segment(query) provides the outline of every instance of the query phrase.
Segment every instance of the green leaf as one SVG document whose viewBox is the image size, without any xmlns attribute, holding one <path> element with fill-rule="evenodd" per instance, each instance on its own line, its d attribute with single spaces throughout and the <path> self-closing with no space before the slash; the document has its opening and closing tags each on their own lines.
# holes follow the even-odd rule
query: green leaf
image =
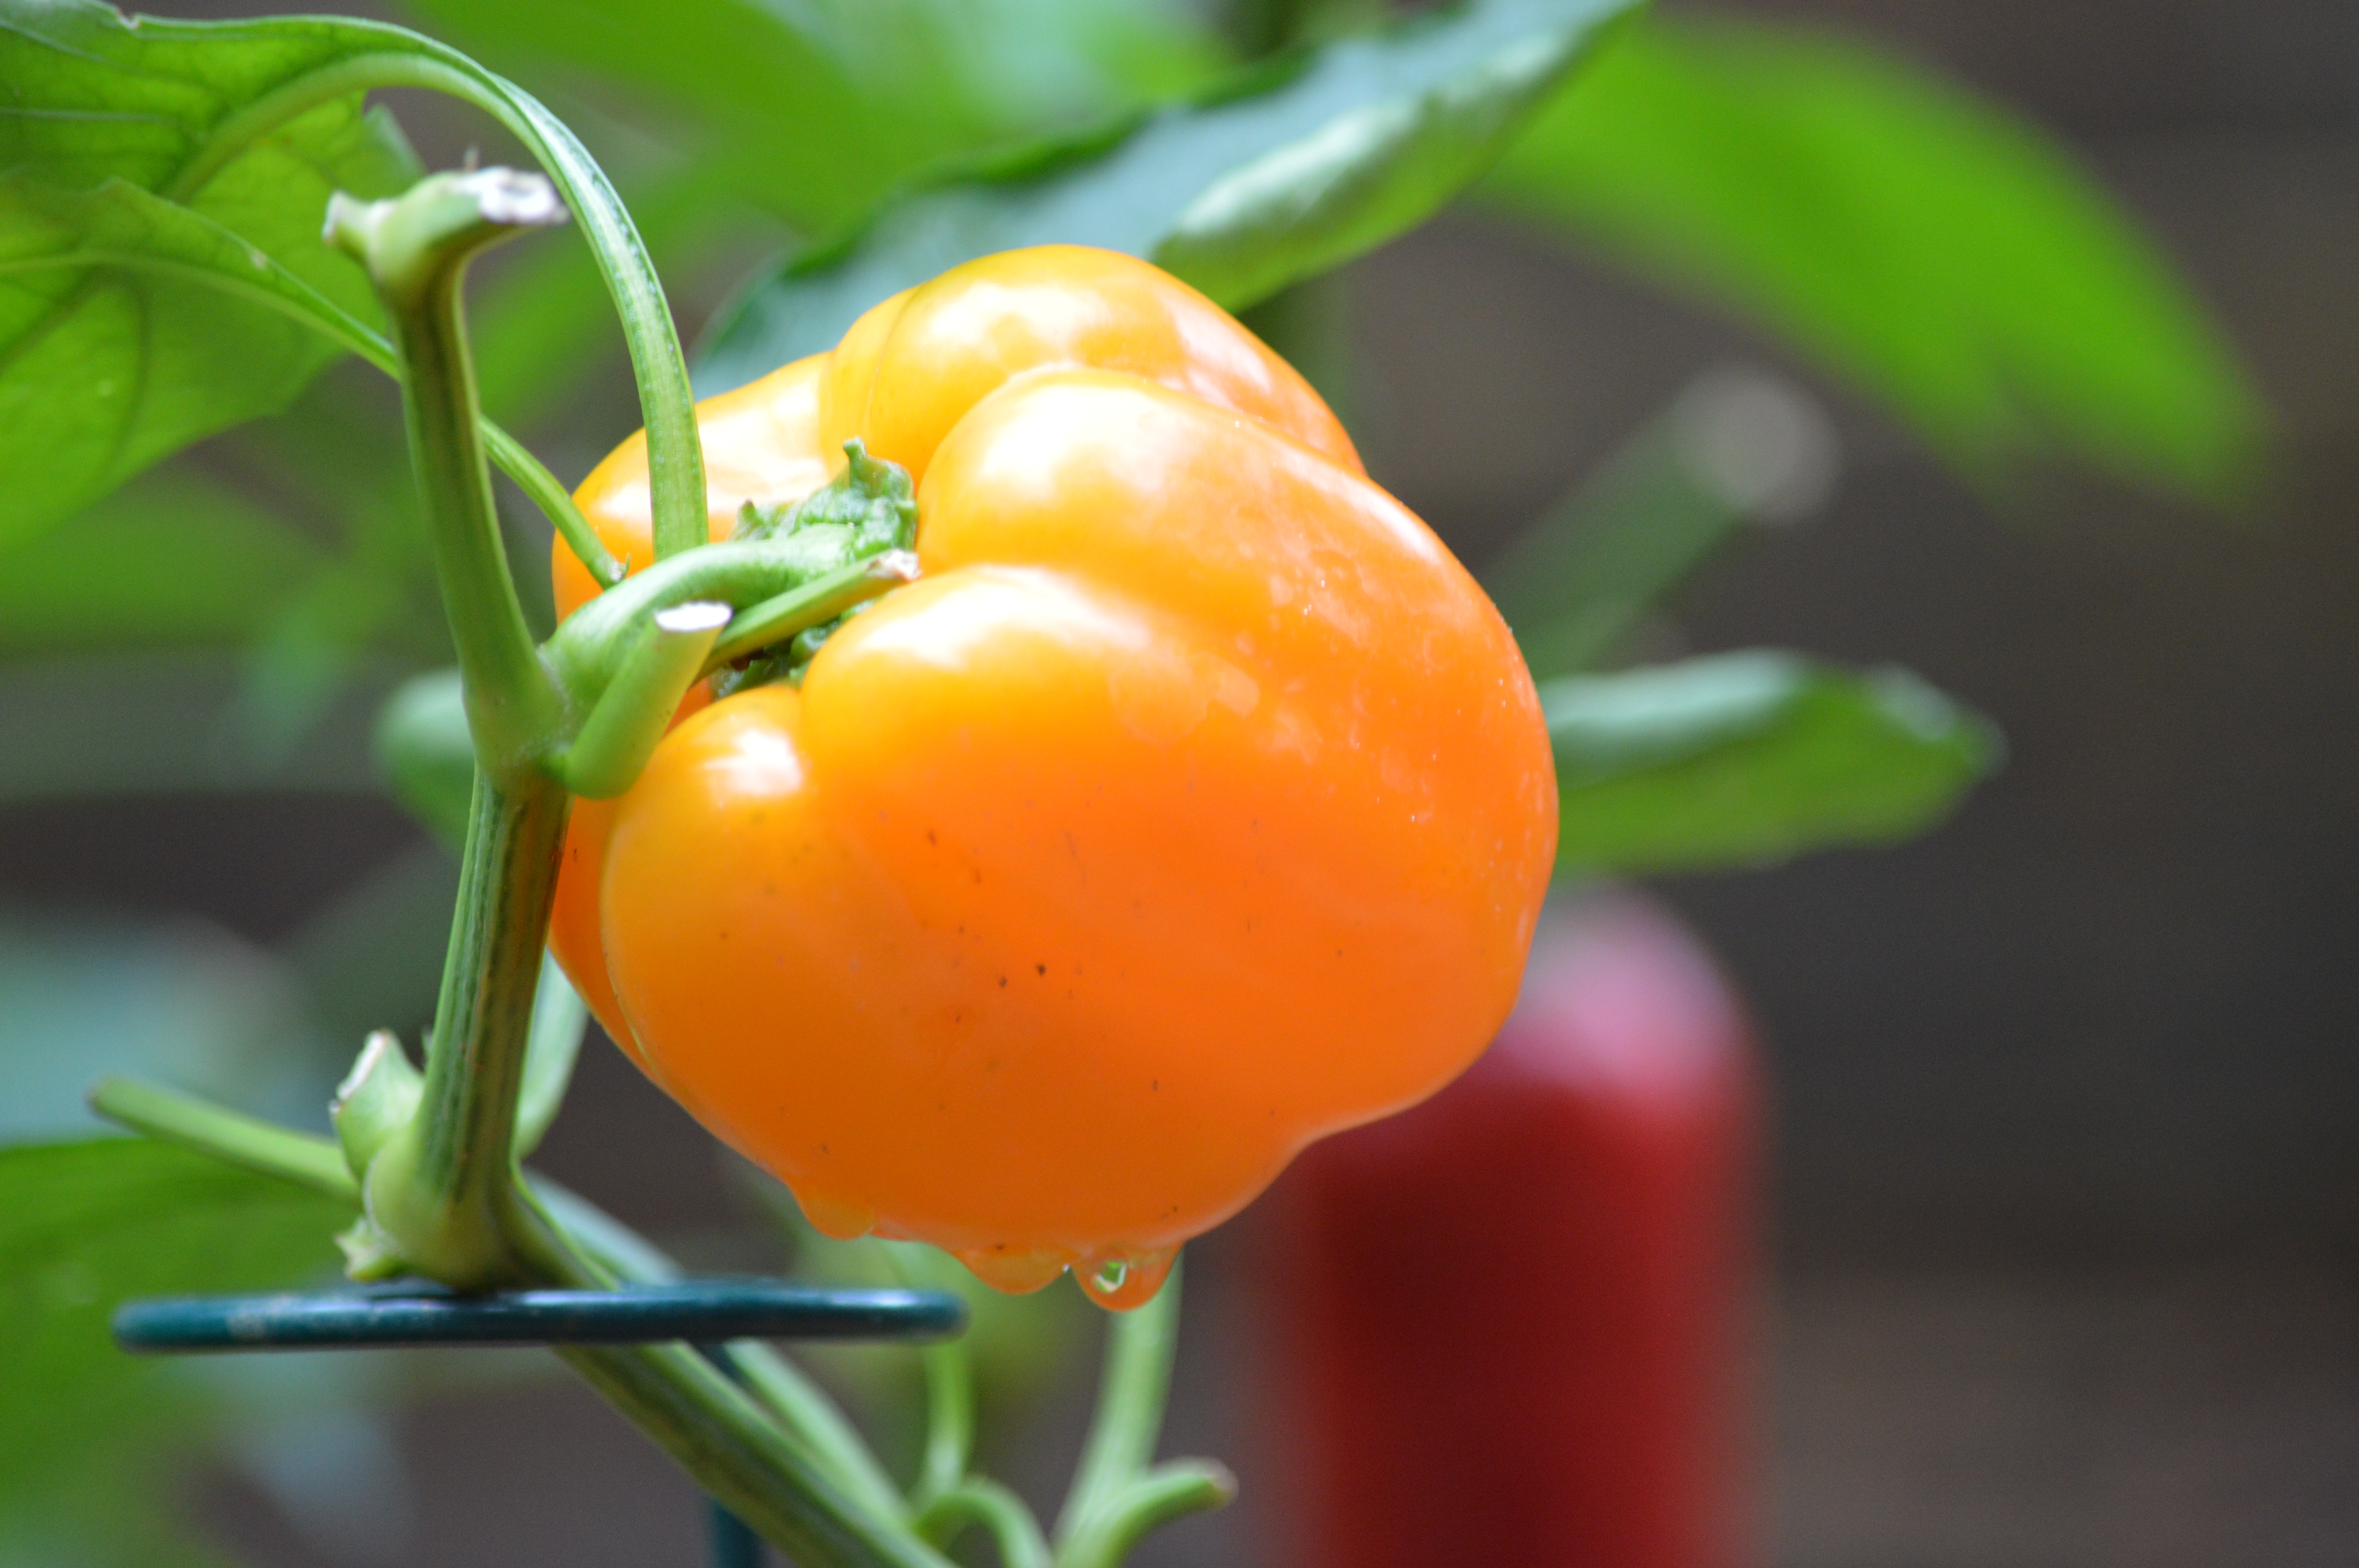
<svg viewBox="0 0 2359 1568">
<path fill-rule="evenodd" d="M 1474 0 L 1473 4 L 1291 56 L 1249 72 L 1197 102 L 980 164 L 886 207 L 867 227 L 757 283 L 720 322 L 701 356 L 700 384 L 715 390 L 742 384 L 788 361 L 829 347 L 868 306 L 980 254 L 1045 243 L 1073 243 L 1123 251 L 1157 261 L 1234 310 L 1356 255 L 1417 224 L 1487 167 L 1527 113 L 1633 0 Z"/>
<path fill-rule="evenodd" d="M 377 767 L 389 784 L 394 796 L 446 845 L 455 849 L 464 841 L 476 773 L 476 760 L 459 671 L 454 667 L 427 672 L 408 681 L 386 699 L 376 719 L 372 747 Z"/>
<path fill-rule="evenodd" d="M 1537 118 L 1477 192 L 1483 200 L 1746 313 L 1889 401 L 1945 459 L 1979 481 L 1995 482 L 2028 459 L 2067 449 L 2123 475 L 2223 502 L 2253 480 L 2267 441 L 2267 413 L 2217 327 L 2141 227 L 2061 146 L 2006 110 L 1866 44 L 1801 28 L 1689 17 L 1634 27 Z"/>
<path fill-rule="evenodd" d="M 5 1063 L 5 1095 L 0 1097 L 0 1143 L 88 1135 L 99 1128 L 83 1101 L 92 1086 L 109 1073 L 129 1073 L 317 1119 L 320 1099 L 300 1107 L 280 1089 L 299 1076 L 314 1096 L 328 1086 L 299 1070 L 311 1043 L 291 976 L 270 955 L 217 929 L 187 919 L 165 925 L 74 917 L 0 910 L 0 1063 Z"/>
<path fill-rule="evenodd" d="M 1513 538 L 1481 569 L 1481 580 L 1511 628 L 1536 678 L 1572 673 L 1593 666 L 1700 567 L 1726 546 L 1734 531 L 1747 522 L 1789 522 L 1818 507 L 1831 487 L 1837 460 L 1835 439 L 1824 414 L 1799 389 L 1766 373 L 1724 366 L 1696 378 L 1665 414 L 1633 437 L 1598 470 Z"/>
<path fill-rule="evenodd" d="M 1904 840 L 1940 822 L 1972 784 L 1996 768 L 2004 749 L 1994 727 L 1907 672 L 1890 666 L 1858 675 L 1787 653 L 1757 650 L 1604 676 L 1567 677 L 1543 684 L 1539 691 L 1555 748 L 1560 799 L 1559 870 L 1576 872 L 1693 871 L 1773 863 L 1816 848 Z"/>
<path fill-rule="evenodd" d="M 186 473 L 144 479 L 103 501 L 71 524 L 0 556 L 0 649 L 14 653 L 168 646 L 235 647 L 252 639 L 261 620 L 328 561 L 326 552 L 279 520 L 217 484 Z"/>
<path fill-rule="evenodd" d="M 365 112 L 355 91 L 301 113 L 195 182 L 209 135 L 240 109 L 321 60 L 315 40 L 247 41 L 225 49 L 132 27 L 106 5 L 11 0 L 0 6 L 0 81 L 6 82 L 9 111 L 0 120 L 0 471 L 11 492 L 0 544 L 52 524 L 183 444 L 284 406 L 339 349 L 286 316 L 299 303 L 369 323 L 377 314 L 361 270 L 321 242 L 319 221 L 331 189 L 388 194 L 416 177 L 416 161 L 388 116 Z M 225 280 L 245 286 L 226 300 L 215 287 Z"/>
<path fill-rule="evenodd" d="M 115 1305 L 133 1295 L 261 1290 L 289 1285 L 333 1267 L 332 1231 L 352 1217 L 350 1206 L 178 1150 L 132 1139 L 0 1148 L 0 1552 L 22 1546 L 29 1562 L 125 1561 L 127 1546 L 170 1540 L 162 1511 L 171 1494 L 159 1469 L 169 1450 L 206 1430 L 208 1403 L 200 1390 L 168 1363 L 129 1357 L 113 1345 L 106 1324 Z"/>
<path fill-rule="evenodd" d="M 277 951 L 288 966 L 322 1038 L 342 1043 L 334 1066 L 339 1076 L 351 1065 L 353 1043 L 375 1028 L 389 1028 L 414 1041 L 429 1025 L 459 891 L 458 860 L 443 845 L 420 843 L 379 865 L 314 914 Z"/>
<path fill-rule="evenodd" d="M 688 381 L 669 308 L 639 236 L 604 175 L 569 129 L 529 95 L 432 39 L 384 23 L 322 16 L 202 24 L 125 16 L 98 0 L 0 0 L 0 76 L 13 100 L 0 122 L 0 167 L 61 192 L 91 192 L 114 178 L 211 217 L 324 294 L 366 305 L 358 268 L 323 245 L 318 232 L 327 194 L 337 188 L 362 198 L 390 194 L 411 182 L 417 165 L 383 118 L 364 114 L 360 98 L 369 89 L 400 86 L 448 92 L 490 114 L 522 141 L 558 188 L 599 264 L 629 343 L 648 438 L 659 554 L 703 536 L 704 489 Z M 37 247 L 27 286 L 0 299 L 0 411 L 15 441 L 0 448 L 0 481 L 34 485 L 16 471 L 44 455 L 20 435 L 53 400 L 61 411 L 49 416 L 70 454 L 117 411 L 94 396 L 208 411 L 201 426 L 102 441 L 100 470 L 75 481 L 85 499 L 170 448 L 255 411 L 220 405 L 210 384 L 234 373 L 212 364 L 199 376 L 170 375 L 111 341 L 147 341 L 147 320 L 101 317 L 92 343 L 49 343 L 59 324 L 79 319 L 76 276 Z M 496 430 L 489 432 L 493 454 L 556 517 L 570 506 L 545 472 Z M 375 147 L 331 159 L 310 146 L 322 125 L 375 138 Z M 49 397 L 56 384 L 82 385 L 81 399 Z M 54 252 L 55 234 L 34 235 Z"/>
<path fill-rule="evenodd" d="M 335 712 L 288 750 L 266 753 L 250 741 L 239 669 L 225 659 L 144 654 L 107 658 L 55 659 L 0 665 L 0 735 L 38 738 L 36 744 L 0 745 L 0 804 L 86 796 L 263 789 L 350 794 L 377 793 L 367 762 L 364 720 L 350 711 Z"/>
<path fill-rule="evenodd" d="M 646 0 L 413 0 L 413 7 L 468 46 L 538 81 L 552 62 L 638 88 L 655 99 L 673 136 L 683 120 L 704 132 L 692 150 L 707 171 L 719 172 L 743 195 L 803 228 L 832 228 L 867 208 L 890 183 L 937 157 L 1129 108 L 1142 91 L 1176 91 L 1199 75 L 1210 53 L 1191 27 L 1160 6 L 1126 0 L 815 0 L 789 5 L 746 0 L 666 0 L 659 48 L 650 48 Z"/>
</svg>

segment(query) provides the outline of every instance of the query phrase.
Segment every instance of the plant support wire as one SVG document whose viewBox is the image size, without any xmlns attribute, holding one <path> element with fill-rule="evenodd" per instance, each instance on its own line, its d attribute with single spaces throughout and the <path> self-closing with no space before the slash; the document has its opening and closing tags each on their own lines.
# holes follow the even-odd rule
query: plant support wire
<svg viewBox="0 0 2359 1568">
<path fill-rule="evenodd" d="M 505 1346 L 687 1342 L 727 1370 L 723 1344 L 736 1339 L 792 1339 L 922 1341 L 957 1335 L 965 1327 L 965 1305 L 949 1292 L 896 1289 L 823 1289 L 758 1279 L 715 1279 L 596 1291 L 530 1290 L 463 1296 L 421 1281 L 315 1294 L 159 1298 L 125 1303 L 112 1319 L 116 1343 L 133 1353 L 284 1352 L 364 1348 Z M 743 1521 L 716 1503 L 710 1506 L 710 1560 L 715 1568 L 758 1568 L 763 1542 Z"/>
</svg>

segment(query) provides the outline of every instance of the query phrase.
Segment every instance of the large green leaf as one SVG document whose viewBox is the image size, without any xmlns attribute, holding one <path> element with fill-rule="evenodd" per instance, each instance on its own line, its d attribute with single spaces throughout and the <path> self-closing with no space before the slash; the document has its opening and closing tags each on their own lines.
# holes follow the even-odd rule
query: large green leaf
<svg viewBox="0 0 2359 1568">
<path fill-rule="evenodd" d="M 236 647 L 248 642 L 273 609 L 328 562 L 327 553 L 303 535 L 219 485 L 183 472 L 143 480 L 111 496 L 68 526 L 7 553 L 0 568 L 0 649 L 12 653 L 168 646 Z"/>
<path fill-rule="evenodd" d="M 663 111 L 661 130 L 699 127 L 695 157 L 745 196 L 803 228 L 832 228 L 866 209 L 891 182 L 933 157 L 1121 111 L 1143 90 L 1174 90 L 1198 74 L 1207 51 L 1180 16 L 1135 0 L 808 0 L 790 5 L 751 0 L 411 0 L 411 6 L 456 40 L 533 81 L 554 63 L 639 89 Z"/>
<path fill-rule="evenodd" d="M 342 320 L 311 308 L 293 312 L 301 330 L 328 326 L 336 347 L 361 348 L 368 303 L 359 269 L 321 243 L 320 220 L 332 189 L 376 197 L 408 184 L 417 166 L 385 119 L 364 113 L 361 95 L 371 87 L 423 87 L 455 95 L 491 114 L 524 143 L 555 185 L 596 256 L 630 348 L 648 436 L 658 539 L 702 538 L 704 491 L 686 372 L 669 308 L 642 242 L 609 181 L 571 131 L 528 94 L 433 39 L 383 23 L 336 16 L 274 17 L 230 24 L 128 17 L 97 0 L 0 0 L 0 168 L 54 195 L 123 199 L 125 188 L 159 199 L 140 223 L 110 232 L 136 244 L 125 263 L 101 265 L 74 248 L 74 216 L 4 225 L 31 248 L 17 255 L 0 248 L 0 274 L 18 287 L 0 298 L 0 481 L 39 503 L 13 515 L 38 520 L 97 493 L 174 446 L 285 401 L 302 377 L 279 377 L 267 398 L 239 381 L 246 327 L 228 330 L 221 265 L 188 265 L 198 237 L 181 216 L 161 216 L 175 205 L 243 240 L 257 272 L 277 264 L 325 298 L 350 303 Z M 495 430 L 492 454 L 555 516 L 566 506 L 544 470 Z M 151 344 L 197 341 L 204 351 L 157 359 Z M 242 303 L 285 309 L 292 297 L 273 287 Z M 326 154 L 314 146 L 323 126 L 340 136 Z M 154 283 L 158 276 L 198 286 L 181 293 Z M 114 303 L 91 311 L 85 293 Z"/>
<path fill-rule="evenodd" d="M 168 1364 L 129 1357 L 113 1346 L 106 1325 L 114 1306 L 130 1295 L 258 1290 L 284 1286 L 333 1268 L 332 1232 L 352 1217 L 350 1206 L 175 1149 L 134 1139 L 0 1148 L 0 1561 L 34 1563 L 204 1561 L 206 1553 L 185 1544 L 158 1559 L 175 1538 L 165 1515 L 173 1496 L 158 1469 L 167 1452 L 205 1430 L 211 1401 Z"/>
<path fill-rule="evenodd" d="M 1573 872 L 1690 871 L 1774 863 L 1815 848 L 1904 840 L 1940 821 L 1970 785 L 1997 765 L 2003 748 L 1992 725 L 1897 667 L 1857 675 L 1783 652 L 1726 654 L 1612 675 L 1560 678 L 1539 688 L 1556 752 L 1561 807 L 1558 866 Z"/>
<path fill-rule="evenodd" d="M 216 169 L 207 168 L 208 137 L 238 112 L 325 59 L 315 38 L 284 34 L 217 48 L 173 36 L 143 37 L 106 5 L 8 0 L 0 12 L 0 168 L 9 171 L 0 189 L 0 468 L 12 497 L 0 520 L 0 545 L 39 530 L 187 442 L 283 406 L 339 349 L 286 313 L 296 293 L 363 321 L 375 320 L 375 305 L 360 269 L 321 240 L 321 216 L 332 189 L 386 195 L 416 178 L 416 162 L 388 116 L 364 112 L 357 91 L 300 114 Z M 220 290 L 243 272 L 243 298 Z"/>
<path fill-rule="evenodd" d="M 1890 401 L 1938 451 L 1979 481 L 1992 481 L 2043 449 L 2070 449 L 2122 474 L 2220 500 L 2252 479 L 2267 433 L 2264 409 L 2216 327 L 2140 227 L 2060 146 L 2007 111 L 1868 45 L 1801 28 L 1689 17 L 1633 27 L 1541 114 L 1478 189 L 1482 199 L 1748 313 Z"/>
<path fill-rule="evenodd" d="M 918 190 L 885 209 L 867 227 L 758 283 L 723 319 L 702 351 L 699 384 L 712 391 L 741 384 L 792 359 L 830 346 L 858 314 L 879 300 L 980 254 L 1041 243 L 1074 243 L 1124 251 L 1157 261 L 1234 310 L 1362 253 L 1420 222 L 1486 168 L 1530 109 L 1632 0 L 1474 0 L 1468 5 L 1275 60 L 1201 100 L 1095 133 L 1033 146 Z"/>
</svg>

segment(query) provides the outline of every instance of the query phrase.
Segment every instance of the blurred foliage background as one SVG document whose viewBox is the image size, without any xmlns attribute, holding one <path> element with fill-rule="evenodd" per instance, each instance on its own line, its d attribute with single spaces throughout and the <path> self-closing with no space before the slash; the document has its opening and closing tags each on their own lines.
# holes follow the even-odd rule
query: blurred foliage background
<svg viewBox="0 0 2359 1568">
<path fill-rule="evenodd" d="M 1154 254 L 1233 305 L 1330 393 L 1388 484 L 1483 571 L 1549 687 L 1568 792 L 1568 871 L 1701 872 L 1918 832 L 1999 754 L 1982 719 L 1883 660 L 1901 659 L 2007 727 L 2013 767 L 1951 829 L 1918 849 L 1669 883 L 1760 1002 L 1781 1100 L 1780 1557 L 1804 1563 L 2093 1561 L 2123 1498 L 2244 1428 L 2283 1484 L 2196 1487 L 2214 1555 L 2135 1561 L 2269 1561 L 2359 1523 L 2310 1493 L 2359 1432 L 2359 1375 L 2311 1326 L 2348 1302 L 2353 1181 L 2348 802 L 2350 393 L 2351 110 L 2359 101 L 2359 29 L 2321 5 L 1669 5 L 1619 27 L 1560 87 L 1451 100 L 1452 54 L 1603 5 L 1496 3 L 1378 38 L 1379 5 L 1088 0 L 426 0 L 380 14 L 453 42 L 544 97 L 609 168 L 656 256 L 708 393 L 829 342 L 859 308 L 979 248 L 1070 238 Z M 123 1293 L 272 1282 L 326 1263 L 318 1209 L 164 1151 L 91 1153 L 79 1095 L 103 1071 L 135 1070 L 309 1126 L 364 1029 L 423 1025 L 442 950 L 455 868 L 391 802 L 369 736 L 385 695 L 449 658 L 411 510 L 391 386 L 297 331 L 256 340 L 231 315 L 147 351 L 238 373 L 151 406 L 137 438 L 76 448 L 39 356 L 72 349 L 82 394 L 105 397 L 106 319 L 33 342 L 58 300 L 0 278 L 0 469 L 39 474 L 0 514 L 0 1562 L 619 1562 L 693 1550 L 683 1487 L 521 1361 L 293 1363 L 251 1377 L 124 1362 L 96 1331 Z M 485 406 L 571 484 L 639 421 L 605 290 L 582 246 L 563 238 L 503 253 L 474 297 Z M 547 1151 L 551 1169 L 713 1266 L 774 1266 L 792 1249 L 679 1116 L 600 1052 Z M 1250 1298 L 1215 1240 L 1204 1260 L 1174 1442 L 1238 1457 L 1247 1505 L 1158 1544 L 1156 1561 L 1280 1561 L 1284 1521 L 1253 1508 Z M 397 90 L 375 119 L 324 125 L 290 178 L 397 186 L 406 168 L 522 156 L 481 115 Z M 1048 1347 L 1089 1321 L 1062 1299 L 994 1329 L 994 1389 L 1019 1474 L 1075 1398 Z M 1274 209 L 1221 177 L 1352 116 L 1360 146 L 1399 141 L 1379 189 Z M 2123 1383 L 2273 1346 L 2242 1404 L 2198 1386 L 2177 1406 L 2068 1397 L 2020 1357 L 2086 1361 Z M 1906 1436 L 1977 1410 L 1961 1442 L 2010 1456 L 2040 1432 L 2072 1462 L 1915 1454 Z M 528 602 L 545 606 L 546 526 L 521 503 L 506 510 Z M 0 226 L 29 248 L 55 217 L 10 189 Z M 842 1363 L 847 1387 L 888 1390 L 908 1371 L 881 1352 Z M 2158 1457 L 2114 1425 L 2190 1433 Z"/>
</svg>

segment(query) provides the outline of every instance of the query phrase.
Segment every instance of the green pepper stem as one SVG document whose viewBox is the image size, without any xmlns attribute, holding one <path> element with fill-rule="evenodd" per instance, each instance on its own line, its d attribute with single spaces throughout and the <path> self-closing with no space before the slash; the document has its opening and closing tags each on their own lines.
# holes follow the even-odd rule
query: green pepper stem
<svg viewBox="0 0 2359 1568">
<path fill-rule="evenodd" d="M 497 168 L 428 178 L 399 199 L 364 204 L 339 194 L 329 205 L 328 237 L 364 264 L 391 315 L 404 367 L 404 401 L 413 461 L 428 535 L 465 686 L 470 723 L 482 765 L 495 777 L 511 778 L 543 752 L 562 721 L 561 695 L 539 659 L 518 602 L 496 522 L 462 316 L 462 284 L 473 255 L 526 229 L 564 222 L 564 209 L 545 179 Z"/>
<path fill-rule="evenodd" d="M 832 621 L 853 607 L 916 579 L 919 570 L 916 554 L 904 550 L 888 550 L 832 571 L 802 586 L 746 607 L 729 625 L 712 651 L 704 672 L 708 674 L 734 660 L 788 640 L 807 630 Z"/>
<path fill-rule="evenodd" d="M 339 16 L 332 21 L 335 32 L 353 41 L 352 51 L 284 82 L 216 124 L 162 192 L 175 201 L 190 199 L 240 154 L 288 121 L 326 102 L 376 88 L 400 86 L 445 92 L 486 111 L 515 134 L 555 181 L 592 247 L 615 307 L 631 358 L 647 434 L 655 554 L 659 559 L 705 542 L 707 500 L 690 385 L 669 308 L 644 243 L 613 186 L 569 128 L 533 97 L 462 53 L 418 33 L 388 24 Z M 596 573 L 600 563 L 585 552 L 581 557 Z M 320 18 L 288 18 L 318 28 Z"/>
<path fill-rule="evenodd" d="M 570 691 L 588 695 L 603 691 L 635 651 L 649 618 L 666 609 L 697 601 L 713 601 L 738 611 L 708 657 L 708 667 L 783 640 L 915 579 L 918 561 L 909 551 L 887 550 L 813 578 L 808 554 L 791 539 L 723 540 L 650 567 L 583 605 L 563 622 L 544 646 L 548 664 Z"/>
<path fill-rule="evenodd" d="M 1129 1312 L 1109 1314 L 1105 1357 L 1093 1425 L 1056 1529 L 1061 1546 L 1136 1479 L 1147 1466 L 1158 1438 L 1176 1347 L 1181 1271 L 1176 1263 L 1158 1293 L 1149 1302 Z"/>
<path fill-rule="evenodd" d="M 762 1346 L 738 1345 L 731 1352 L 748 1370 L 760 1362 L 760 1380 L 800 1390 L 795 1410 L 822 1409 L 832 1419 L 781 1428 L 769 1418 L 777 1401 L 756 1405 L 685 1347 L 575 1347 L 561 1353 L 573 1367 L 752 1525 L 805 1562 L 854 1568 L 949 1568 L 908 1526 L 889 1485 L 875 1480 L 859 1498 L 866 1453 L 824 1397 Z M 327 1195 L 354 1202 L 360 1192 L 337 1142 L 266 1122 L 170 1089 L 113 1077 L 93 1091 L 90 1102 L 99 1113 L 134 1130 Z M 584 1289 L 677 1278 L 677 1266 L 628 1228 L 560 1186 L 538 1183 L 520 1202 L 538 1216 L 537 1241 L 518 1277 L 537 1284 Z"/>
<path fill-rule="evenodd" d="M 583 798 L 603 799 L 620 795 L 636 780 L 688 690 L 701 675 L 710 651 L 732 615 L 728 605 L 698 600 L 654 612 L 599 697 L 572 744 L 554 764 L 568 790 Z"/>
<path fill-rule="evenodd" d="M 427 1053 L 425 1092 L 418 1113 L 372 1162 L 365 1180 L 370 1217 L 397 1243 L 408 1265 L 461 1289 L 508 1284 L 527 1277 L 522 1263 L 546 1242 L 543 1226 L 519 1201 L 515 1178 L 516 1125 L 544 939 L 571 797 L 554 780 L 532 771 L 508 789 L 478 773 L 462 862 L 459 907 Z"/>
</svg>

